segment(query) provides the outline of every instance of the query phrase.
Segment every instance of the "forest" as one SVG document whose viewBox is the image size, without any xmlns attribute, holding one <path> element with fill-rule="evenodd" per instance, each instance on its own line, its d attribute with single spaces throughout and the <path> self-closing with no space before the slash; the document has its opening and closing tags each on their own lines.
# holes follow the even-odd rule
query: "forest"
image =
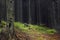
<svg viewBox="0 0 60 40">
<path fill-rule="evenodd" d="M 60 0 L 0 0 L 0 40 L 60 40 Z"/>
</svg>

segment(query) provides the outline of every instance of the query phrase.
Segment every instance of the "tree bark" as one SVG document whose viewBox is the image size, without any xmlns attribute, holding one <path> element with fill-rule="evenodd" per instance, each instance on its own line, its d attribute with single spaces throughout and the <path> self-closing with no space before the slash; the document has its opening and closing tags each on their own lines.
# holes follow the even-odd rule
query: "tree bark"
<svg viewBox="0 0 60 40">
<path fill-rule="evenodd" d="M 6 0 L 6 4 L 7 10 L 7 27 L 6 27 L 8 31 L 7 34 L 8 32 L 8 36 L 11 36 L 8 38 L 12 38 L 13 37 L 14 29 L 14 0 Z"/>
</svg>

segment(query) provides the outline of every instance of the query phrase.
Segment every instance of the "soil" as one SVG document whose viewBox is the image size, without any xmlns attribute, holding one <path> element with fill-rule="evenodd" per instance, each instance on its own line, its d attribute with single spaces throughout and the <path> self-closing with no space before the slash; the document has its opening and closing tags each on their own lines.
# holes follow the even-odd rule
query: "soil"
<svg viewBox="0 0 60 40">
<path fill-rule="evenodd" d="M 0 40 L 60 40 L 60 34 L 55 34 L 51 35 L 47 34 L 38 34 L 36 33 L 32 34 L 28 34 L 24 32 L 20 31 L 22 30 L 19 31 L 19 30 L 15 28 L 14 31 L 14 36 L 13 34 L 11 38 L 11 36 L 6 36 L 9 34 L 5 33 L 0 33 Z"/>
</svg>

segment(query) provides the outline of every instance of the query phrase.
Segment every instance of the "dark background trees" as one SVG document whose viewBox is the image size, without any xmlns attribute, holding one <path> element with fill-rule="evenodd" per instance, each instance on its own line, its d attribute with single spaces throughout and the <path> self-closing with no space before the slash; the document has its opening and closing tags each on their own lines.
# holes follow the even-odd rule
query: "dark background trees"
<svg viewBox="0 0 60 40">
<path fill-rule="evenodd" d="M 59 0 L 17 0 L 16 5 L 18 5 L 17 7 L 15 7 L 16 9 L 17 10 L 16 13 L 18 13 L 16 14 L 17 16 L 16 19 L 17 19 L 16 21 L 19 20 L 20 22 L 23 22 L 23 23 L 32 23 L 32 24 L 37 24 L 40 25 L 40 24 L 45 24 L 47 26 L 51 28 L 54 28 L 58 30 L 60 30 L 60 12 L 59 11 L 60 11 L 60 6 L 59 5 L 60 4 L 59 2 L 60 2 Z M 20 6 L 19 8 L 18 6 Z M 20 21 L 21 19 L 22 21 Z M 20 2 L 18 3 L 18 2 Z M 19 11 L 17 12 L 17 11 Z M 19 17 L 19 16 L 21 16 Z M 18 15 L 17 14 L 18 14 Z M 20 15 L 19 14 L 20 14 Z M 18 16 L 19 15 L 19 16 Z"/>
<path fill-rule="evenodd" d="M 40 24 L 38 25 L 42 24 L 46 24 L 47 26 L 51 26 L 51 19 L 50 15 L 51 17 L 50 13 L 51 15 L 51 11 L 53 8 L 52 7 L 52 1 L 50 0 L 18 0 L 14 3 L 17 3 L 15 4 L 16 6 L 15 7 L 16 11 L 14 11 L 18 14 L 16 14 L 17 16 L 15 17 L 17 17 L 16 21 L 19 20 L 19 21 L 22 20 L 22 22 L 27 23 L 29 23 L 29 20 L 31 20 L 31 23 L 34 24 Z M 51 7 L 52 9 L 50 10 Z M 30 14 L 30 15 L 29 16 L 29 14 Z"/>
<path fill-rule="evenodd" d="M 60 0 L 15 0 L 15 21 L 17 21 L 25 23 L 38 24 L 38 25 L 43 24 L 44 24 L 49 27 L 51 28 L 55 28 L 60 30 L 60 26 L 59 28 L 60 24 L 60 2 L 59 4 Z M 0 3 L 0 17 L 2 17 L 5 21 L 6 19 L 6 10 L 5 1 L 3 1 L 1 0 Z M 2 2 L 1 3 L 1 1 L 2 1 Z"/>
</svg>

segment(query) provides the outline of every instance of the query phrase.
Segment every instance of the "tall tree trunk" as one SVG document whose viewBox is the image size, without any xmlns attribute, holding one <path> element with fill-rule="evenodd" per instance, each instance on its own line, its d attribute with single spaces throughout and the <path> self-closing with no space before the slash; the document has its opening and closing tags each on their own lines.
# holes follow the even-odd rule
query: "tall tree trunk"
<svg viewBox="0 0 60 40">
<path fill-rule="evenodd" d="M 1 28 L 1 24 L 2 16 L 2 10 L 1 12 L 2 8 L 2 0 L 0 0 L 1 1 L 0 4 L 1 2 L 0 7 L 0 26 Z"/>
<path fill-rule="evenodd" d="M 35 15 L 34 17 L 35 13 L 35 0 L 30 0 L 31 4 L 30 2 L 30 11 L 31 19 L 31 23 L 34 24 L 35 20 Z"/>
<path fill-rule="evenodd" d="M 38 20 L 40 26 L 41 23 L 42 24 L 41 20 L 41 16 L 40 7 L 40 3 L 41 1 L 40 0 L 38 1 L 39 3 L 39 12 L 38 17 L 39 15 L 39 22 Z"/>
<path fill-rule="evenodd" d="M 30 0 L 29 1 L 29 24 L 31 24 L 31 11 L 30 6 L 31 8 L 31 4 Z"/>
<path fill-rule="evenodd" d="M 56 7 L 55 11 L 56 9 L 56 24 L 55 28 L 58 32 L 59 34 L 60 32 L 60 0 L 57 0 L 55 1 Z"/>
<path fill-rule="evenodd" d="M 57 17 L 56 19 L 57 16 L 56 16 L 58 12 L 57 11 L 57 5 L 56 0 L 54 0 L 52 3 L 53 15 L 52 13 L 53 18 L 52 18 L 53 20 L 53 24 L 52 24 L 54 28 L 56 28 L 57 20 L 56 22 Z"/>
<path fill-rule="evenodd" d="M 40 25 L 41 23 L 41 19 L 40 8 L 40 0 L 36 0 L 36 8 L 37 20 L 37 25 Z"/>
<path fill-rule="evenodd" d="M 20 9 L 19 11 L 20 15 L 20 19 L 19 17 L 21 23 L 22 21 L 22 0 L 20 0 L 20 7 L 19 5 Z"/>
<path fill-rule="evenodd" d="M 12 39 L 13 35 L 14 27 L 14 0 L 6 0 L 6 4 L 7 10 L 7 23 L 8 27 L 7 25 L 8 29 L 7 27 L 8 33 L 8 37 L 9 35 Z"/>
</svg>

